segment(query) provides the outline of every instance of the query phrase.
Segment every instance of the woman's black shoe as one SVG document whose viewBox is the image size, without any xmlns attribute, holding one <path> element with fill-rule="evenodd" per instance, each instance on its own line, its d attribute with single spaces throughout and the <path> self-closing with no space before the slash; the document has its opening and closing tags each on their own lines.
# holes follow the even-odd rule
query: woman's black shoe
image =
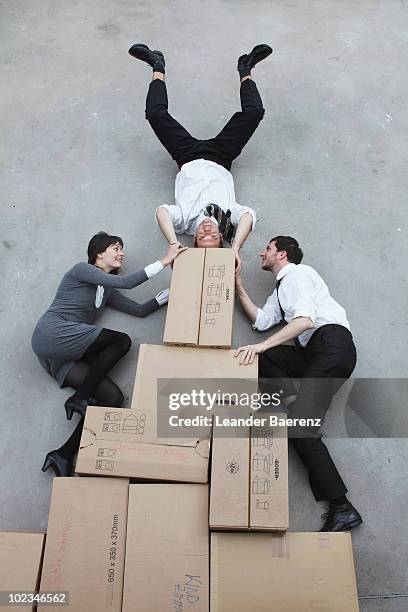
<svg viewBox="0 0 408 612">
<path fill-rule="evenodd" d="M 89 400 L 78 398 L 74 395 L 66 400 L 65 405 L 66 416 L 68 420 L 71 420 L 74 412 L 79 414 L 83 418 L 85 415 L 87 406 L 91 403 Z"/>
<path fill-rule="evenodd" d="M 61 477 L 65 477 L 72 476 L 72 464 L 71 460 L 63 457 L 59 454 L 57 450 L 54 450 L 49 452 L 46 456 L 43 467 L 42 466 L 42 471 L 45 472 L 51 467 L 54 471 L 56 476 Z"/>
</svg>

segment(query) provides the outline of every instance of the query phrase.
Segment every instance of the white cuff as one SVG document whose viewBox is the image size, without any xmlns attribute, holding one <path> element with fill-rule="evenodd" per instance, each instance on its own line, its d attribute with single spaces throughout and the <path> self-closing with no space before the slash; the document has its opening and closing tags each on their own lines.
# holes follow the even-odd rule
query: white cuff
<svg viewBox="0 0 408 612">
<path fill-rule="evenodd" d="M 151 278 L 163 270 L 164 268 L 161 262 L 159 260 L 145 267 L 144 271 L 149 279 Z"/>
<path fill-rule="evenodd" d="M 159 305 L 161 306 L 167 303 L 169 299 L 170 290 L 171 289 L 167 288 L 156 295 L 155 298 Z"/>
</svg>

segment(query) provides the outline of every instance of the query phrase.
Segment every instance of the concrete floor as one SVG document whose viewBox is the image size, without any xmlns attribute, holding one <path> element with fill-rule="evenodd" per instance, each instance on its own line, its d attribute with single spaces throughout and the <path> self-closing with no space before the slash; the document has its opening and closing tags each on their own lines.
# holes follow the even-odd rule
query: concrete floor
<svg viewBox="0 0 408 612">
<path fill-rule="evenodd" d="M 29 345 L 34 324 L 51 301 L 62 274 L 84 256 L 89 237 L 102 228 L 125 239 L 128 271 L 139 268 L 163 255 L 165 248 L 152 214 L 158 204 L 172 202 L 176 166 L 161 147 L 144 118 L 144 99 L 150 71 L 127 55 L 128 45 L 138 40 L 165 50 L 171 111 L 198 137 L 214 136 L 239 105 L 236 58 L 258 42 L 269 42 L 275 49 L 274 55 L 253 71 L 267 110 L 264 121 L 233 168 L 238 201 L 255 207 L 260 224 L 245 246 L 243 275 L 252 296 L 261 305 L 271 289 L 272 277 L 259 270 L 258 253 L 270 236 L 281 232 L 297 236 L 305 252 L 305 262 L 316 267 L 327 281 L 334 296 L 346 307 L 360 356 L 355 377 L 407 377 L 406 319 L 407 281 L 405 266 L 408 254 L 406 201 L 407 65 L 407 12 L 404 0 L 313 0 L 309 2 L 281 0 L 188 0 L 155 1 L 73 0 L 65 4 L 44 0 L 1 1 L 2 131 L 2 162 L 3 227 L 0 245 L 3 263 L 1 303 L 1 390 L 3 415 L 0 436 L 1 530 L 46 528 L 52 477 L 39 471 L 46 452 L 62 443 L 74 427 L 63 416 L 63 403 L 70 391 L 61 391 L 38 364 Z M 402 612 L 408 608 L 406 513 L 408 490 L 406 477 L 407 439 L 336 439 L 328 443 L 349 486 L 351 498 L 366 519 L 364 525 L 352 534 L 362 611 Z M 138 342 L 161 343 L 165 310 L 142 321 L 114 311 L 103 314 L 103 325 L 128 332 L 134 340 L 133 349 L 113 374 L 129 398 L 135 373 Z M 316 530 L 320 525 L 321 507 L 315 504 L 298 458 L 290 455 L 291 530 Z M 238 311 L 234 331 L 234 346 L 260 339 Z M 131 293 L 142 299 L 169 285 L 167 272 Z"/>
</svg>

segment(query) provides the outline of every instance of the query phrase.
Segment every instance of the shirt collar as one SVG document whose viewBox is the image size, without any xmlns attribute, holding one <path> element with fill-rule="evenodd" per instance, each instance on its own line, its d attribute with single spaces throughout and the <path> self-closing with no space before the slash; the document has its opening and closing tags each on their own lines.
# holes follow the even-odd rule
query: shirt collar
<svg viewBox="0 0 408 612">
<path fill-rule="evenodd" d="M 196 227 L 203 221 L 207 219 L 210 219 L 216 226 L 218 229 L 218 222 L 215 218 L 211 216 L 206 216 L 202 211 L 199 216 L 197 218 Z"/>
<path fill-rule="evenodd" d="M 276 281 L 281 280 L 289 271 L 295 267 L 296 267 L 296 264 L 294 263 L 288 263 L 282 268 L 281 269 L 276 276 Z"/>
</svg>

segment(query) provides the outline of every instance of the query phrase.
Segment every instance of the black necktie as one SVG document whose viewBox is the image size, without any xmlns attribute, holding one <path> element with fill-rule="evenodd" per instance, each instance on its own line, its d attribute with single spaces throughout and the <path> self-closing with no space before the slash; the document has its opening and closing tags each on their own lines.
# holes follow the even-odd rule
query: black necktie
<svg viewBox="0 0 408 612">
<path fill-rule="evenodd" d="M 285 314 L 279 299 L 279 287 L 282 281 L 283 276 L 282 278 L 276 281 L 276 285 L 275 286 L 277 294 L 277 298 L 282 318 L 281 323 L 287 324 L 284 315 Z M 295 346 L 298 348 L 302 348 L 298 337 L 295 337 L 294 340 Z"/>
<path fill-rule="evenodd" d="M 281 283 L 282 279 L 280 279 L 276 281 L 276 286 L 277 298 L 281 314 L 282 319 L 281 322 L 283 322 L 285 325 L 286 323 L 286 322 L 284 314 L 285 314 L 279 299 L 279 287 Z"/>
<path fill-rule="evenodd" d="M 232 244 L 236 231 L 236 227 L 232 223 L 230 219 L 231 215 L 231 211 L 227 209 L 226 213 L 218 204 L 211 203 L 204 208 L 203 212 L 205 216 L 213 217 L 217 220 L 220 232 L 225 240 L 230 244 Z"/>
</svg>

